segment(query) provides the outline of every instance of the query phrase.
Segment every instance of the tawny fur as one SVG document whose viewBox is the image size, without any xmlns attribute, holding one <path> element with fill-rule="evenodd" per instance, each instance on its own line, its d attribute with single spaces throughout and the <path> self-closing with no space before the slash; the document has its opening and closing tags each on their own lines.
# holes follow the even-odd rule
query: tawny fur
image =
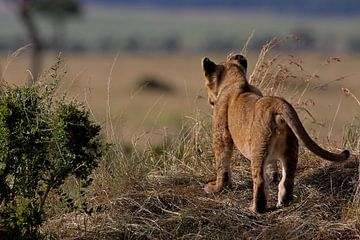
<svg viewBox="0 0 360 240">
<path fill-rule="evenodd" d="M 205 192 L 218 192 L 225 188 L 231 186 L 231 177 L 230 162 L 234 144 L 245 157 L 251 160 L 251 169 L 253 181 L 253 201 L 251 209 L 256 212 L 266 212 L 268 182 L 277 175 L 277 160 L 281 162 L 282 172 L 282 178 L 279 184 L 278 201 L 277 206 L 281 207 L 289 203 L 293 198 L 294 178 L 298 160 L 298 139 L 302 140 L 305 146 L 318 156 L 331 161 L 345 161 L 349 156 L 349 152 L 346 150 L 339 154 L 335 154 L 323 149 L 312 140 L 306 132 L 294 109 L 287 101 L 282 98 L 270 96 L 262 96 L 260 90 L 248 84 L 246 77 L 247 61 L 242 55 L 232 54 L 225 63 L 216 64 L 206 57 L 202 61 L 209 103 L 213 106 L 213 147 L 216 163 L 216 180 L 207 184 L 205 188 Z"/>
</svg>

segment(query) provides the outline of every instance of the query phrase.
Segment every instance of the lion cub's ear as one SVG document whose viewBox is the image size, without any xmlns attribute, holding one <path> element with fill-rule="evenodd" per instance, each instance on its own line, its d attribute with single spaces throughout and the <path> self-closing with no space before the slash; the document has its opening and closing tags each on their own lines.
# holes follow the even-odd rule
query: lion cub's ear
<svg viewBox="0 0 360 240">
<path fill-rule="evenodd" d="M 239 65 L 243 67 L 245 71 L 247 70 L 247 66 L 248 66 L 246 58 L 243 55 L 239 54 L 233 54 L 235 55 L 231 55 L 228 59 L 228 61 L 235 60 Z"/>
<path fill-rule="evenodd" d="M 206 76 L 207 75 L 209 76 L 213 74 L 216 70 L 216 64 L 209 59 L 210 58 L 204 57 L 202 60 L 202 66 Z"/>
<path fill-rule="evenodd" d="M 242 55 L 238 54 L 240 55 L 237 55 L 235 56 L 237 60 L 240 64 L 241 65 L 243 66 L 246 71 L 247 69 L 248 64 L 246 58 Z"/>
</svg>

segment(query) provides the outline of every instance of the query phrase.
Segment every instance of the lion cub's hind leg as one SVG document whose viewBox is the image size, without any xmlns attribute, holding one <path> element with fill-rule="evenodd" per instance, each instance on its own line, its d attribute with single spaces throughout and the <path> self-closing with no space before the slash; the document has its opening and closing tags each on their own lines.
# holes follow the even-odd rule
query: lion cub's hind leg
<svg viewBox="0 0 360 240">
<path fill-rule="evenodd" d="M 267 153 L 266 147 L 260 147 L 260 148 L 264 150 L 264 151 L 259 152 L 261 151 L 254 152 L 254 154 L 252 154 L 251 165 L 253 184 L 253 200 L 251 210 L 255 212 L 262 213 L 266 211 L 267 200 L 268 190 L 268 185 L 266 171 L 266 162 L 268 151 Z"/>
<path fill-rule="evenodd" d="M 286 144 L 286 148 L 284 152 L 283 156 L 280 157 L 282 169 L 282 178 L 279 184 L 278 199 L 277 207 L 287 206 L 293 199 L 293 195 L 294 181 L 295 175 L 298 159 L 298 141 L 295 135 L 290 131 L 289 132 L 287 138 Z"/>
<path fill-rule="evenodd" d="M 251 147 L 252 145 L 251 162 L 251 167 L 253 182 L 253 201 L 251 209 L 255 212 L 262 213 L 266 211 L 266 208 L 268 195 L 269 177 L 267 173 L 267 168 L 269 163 L 274 157 L 272 152 L 273 150 L 272 135 L 269 128 L 264 129 L 255 129 L 253 133 Z"/>
</svg>

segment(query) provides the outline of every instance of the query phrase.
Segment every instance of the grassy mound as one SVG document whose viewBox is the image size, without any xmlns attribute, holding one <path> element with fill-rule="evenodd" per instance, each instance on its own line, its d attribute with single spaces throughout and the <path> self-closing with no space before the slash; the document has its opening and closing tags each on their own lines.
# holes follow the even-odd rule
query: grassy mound
<svg viewBox="0 0 360 240">
<path fill-rule="evenodd" d="M 205 194 L 202 186 L 215 176 L 215 164 L 211 144 L 211 115 L 196 112 L 193 116 L 187 119 L 177 137 L 169 140 L 165 137 L 162 145 L 149 148 L 141 152 L 131 145 L 126 145 L 119 140 L 115 143 L 100 166 L 93 175 L 93 184 L 88 191 L 89 204 L 94 210 L 91 216 L 64 208 L 55 209 L 49 216 L 49 220 L 40 229 L 50 237 L 65 239 L 360 239 L 360 211 L 358 164 L 356 157 L 342 164 L 332 164 L 315 156 L 304 149 L 300 150 L 298 170 L 296 175 L 294 199 L 290 206 L 276 210 L 277 184 L 270 185 L 269 211 L 264 214 L 255 214 L 248 209 L 252 199 L 252 182 L 250 170 L 250 162 L 235 151 L 232 162 L 234 189 L 217 195 Z M 311 115 L 306 109 L 306 101 L 303 97 L 316 73 L 310 74 L 303 72 L 301 61 L 292 56 L 287 63 L 278 56 L 268 57 L 269 51 L 280 42 L 275 39 L 264 46 L 253 73 L 249 77 L 250 82 L 260 87 L 267 95 L 276 95 L 285 96 L 301 114 Z M 353 152 L 359 152 L 359 125 L 350 126 L 343 142 Z M 337 152 L 341 146 L 322 140 L 323 147 Z M 297 82 L 288 82 L 289 79 L 297 79 Z M 332 57 L 329 62 L 339 60 Z"/>
</svg>

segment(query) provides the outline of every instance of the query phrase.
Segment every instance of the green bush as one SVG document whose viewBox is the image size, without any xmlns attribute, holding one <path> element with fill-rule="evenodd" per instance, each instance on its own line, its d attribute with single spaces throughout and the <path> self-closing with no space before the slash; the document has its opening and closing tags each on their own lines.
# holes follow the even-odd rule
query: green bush
<svg viewBox="0 0 360 240">
<path fill-rule="evenodd" d="M 60 100 L 54 96 L 56 85 L 56 80 L 59 76 L 58 62 L 52 69 L 51 78 L 55 79 L 54 83 L 46 85 L 41 83 L 31 87 L 13 87 L 5 86 L 0 93 L 0 231 L 1 239 L 34 239 L 40 237 L 38 230 L 39 225 L 44 221 L 44 207 L 48 194 L 52 191 L 59 194 L 63 191 L 59 188 L 69 176 L 73 176 L 81 181 L 85 187 L 91 183 L 90 175 L 93 169 L 98 165 L 103 153 L 103 145 L 99 137 L 100 127 L 90 119 L 88 111 L 82 106 L 74 102 L 65 103 L 64 99 Z M 72 199 L 67 196 L 67 202 L 72 205 Z"/>
</svg>

